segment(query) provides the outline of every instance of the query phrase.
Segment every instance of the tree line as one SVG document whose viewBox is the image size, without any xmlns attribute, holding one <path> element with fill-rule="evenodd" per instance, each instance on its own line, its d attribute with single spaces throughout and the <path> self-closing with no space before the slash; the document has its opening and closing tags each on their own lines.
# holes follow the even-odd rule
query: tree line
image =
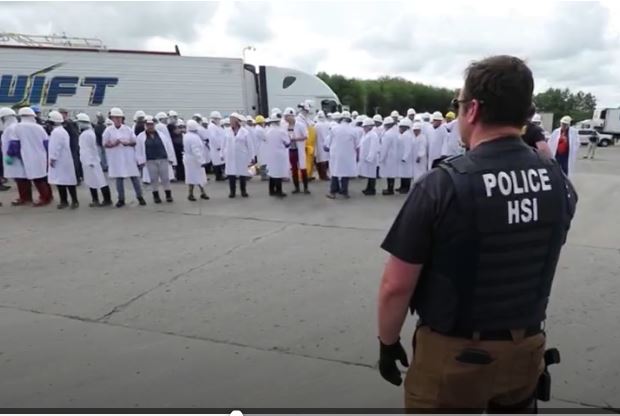
<svg viewBox="0 0 620 416">
<path fill-rule="evenodd" d="M 456 95 L 455 90 L 427 85 L 410 81 L 400 77 L 392 77 L 386 76 L 373 80 L 365 80 L 353 78 L 348 78 L 338 74 L 331 75 L 321 71 L 316 75 L 326 83 L 338 96 L 343 104 L 358 112 L 370 115 L 378 114 L 387 115 L 395 109 L 401 114 L 406 114 L 407 109 L 413 107 L 418 112 L 427 112 L 440 111 L 444 114 L 448 111 L 452 110 L 450 106 L 451 101 Z M 588 92 L 579 91 L 574 93 L 567 89 L 551 88 L 534 96 L 534 102 L 539 112 L 550 112 L 554 114 L 554 125 L 559 125 L 559 119 L 565 115 L 571 116 L 574 121 L 578 121 L 591 118 L 596 107 L 596 97 Z"/>
</svg>

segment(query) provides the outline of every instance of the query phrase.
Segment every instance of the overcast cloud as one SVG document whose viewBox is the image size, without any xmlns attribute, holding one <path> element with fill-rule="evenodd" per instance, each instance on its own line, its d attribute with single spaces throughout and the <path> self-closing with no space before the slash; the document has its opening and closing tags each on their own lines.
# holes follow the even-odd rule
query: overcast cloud
<svg viewBox="0 0 620 416">
<path fill-rule="evenodd" d="M 179 2 L 71 3 L 2 3 L 0 31 L 44 34 L 64 32 L 72 36 L 99 37 L 108 47 L 165 50 L 172 50 L 177 43 L 184 55 L 240 57 L 244 46 L 255 46 L 256 52 L 247 52 L 247 60 L 251 63 L 293 67 L 310 72 L 323 71 L 361 78 L 378 77 L 384 75 L 401 76 L 413 81 L 452 88 L 460 86 L 463 71 L 469 62 L 491 54 L 508 53 L 525 58 L 533 69 L 538 91 L 551 86 L 587 90 L 596 94 L 602 106 L 620 106 L 620 5 L 613 1 L 589 2 L 522 2 L 506 5 L 502 2 L 480 1 L 472 3 L 387 2 L 275 2 L 233 2 L 183 3 Z"/>
</svg>

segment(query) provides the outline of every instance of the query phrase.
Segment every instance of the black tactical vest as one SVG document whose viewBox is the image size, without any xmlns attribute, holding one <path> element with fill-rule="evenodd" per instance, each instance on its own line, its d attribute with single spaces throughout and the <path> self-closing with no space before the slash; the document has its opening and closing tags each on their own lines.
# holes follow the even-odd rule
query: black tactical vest
<svg viewBox="0 0 620 416">
<path fill-rule="evenodd" d="M 449 174 L 455 187 L 462 228 L 457 231 L 438 225 L 430 264 L 425 265 L 412 305 L 424 324 L 440 332 L 518 329 L 539 325 L 546 317 L 545 313 L 556 267 L 575 208 L 576 196 L 557 163 L 524 146 L 522 150 L 514 151 L 508 161 L 506 157 L 472 159 L 468 154 L 452 157 L 442 162 L 440 168 Z"/>
</svg>

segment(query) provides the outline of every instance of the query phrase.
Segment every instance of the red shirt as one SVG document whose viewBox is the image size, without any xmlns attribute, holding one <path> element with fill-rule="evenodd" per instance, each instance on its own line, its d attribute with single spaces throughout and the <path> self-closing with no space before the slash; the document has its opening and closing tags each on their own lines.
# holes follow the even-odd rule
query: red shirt
<svg viewBox="0 0 620 416">
<path fill-rule="evenodd" d="M 557 150 L 556 154 L 560 155 L 564 155 L 568 154 L 569 150 L 568 133 L 568 131 L 562 131 L 561 129 L 557 149 Z"/>
</svg>

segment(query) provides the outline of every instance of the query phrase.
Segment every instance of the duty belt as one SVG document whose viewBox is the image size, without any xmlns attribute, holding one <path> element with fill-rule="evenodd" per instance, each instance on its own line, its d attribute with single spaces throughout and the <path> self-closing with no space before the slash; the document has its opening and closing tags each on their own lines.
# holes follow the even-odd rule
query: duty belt
<svg viewBox="0 0 620 416">
<path fill-rule="evenodd" d="M 512 330 L 488 330 L 484 331 L 462 330 L 456 330 L 448 332 L 434 331 L 446 336 L 470 339 L 475 339 L 487 341 L 509 341 L 514 339 L 513 332 L 519 331 L 523 331 L 523 329 L 516 329 Z M 540 325 L 525 328 L 524 338 L 533 336 L 543 332 L 543 331 Z"/>
</svg>

